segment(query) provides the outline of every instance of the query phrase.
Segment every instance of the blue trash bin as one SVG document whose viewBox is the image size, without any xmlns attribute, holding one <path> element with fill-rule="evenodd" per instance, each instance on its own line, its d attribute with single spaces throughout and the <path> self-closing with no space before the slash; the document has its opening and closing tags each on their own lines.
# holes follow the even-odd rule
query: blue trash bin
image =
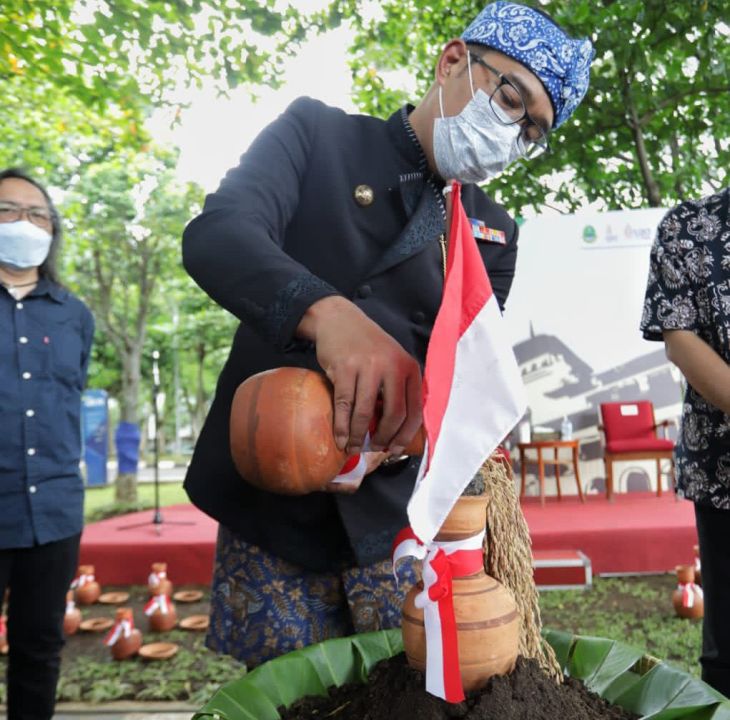
<svg viewBox="0 0 730 720">
<path fill-rule="evenodd" d="M 117 452 L 118 468 L 118 473 L 123 474 L 132 474 L 136 473 L 138 468 L 140 440 L 141 436 L 140 429 L 137 424 L 122 421 L 118 425 L 115 434 L 115 443 Z"/>
</svg>

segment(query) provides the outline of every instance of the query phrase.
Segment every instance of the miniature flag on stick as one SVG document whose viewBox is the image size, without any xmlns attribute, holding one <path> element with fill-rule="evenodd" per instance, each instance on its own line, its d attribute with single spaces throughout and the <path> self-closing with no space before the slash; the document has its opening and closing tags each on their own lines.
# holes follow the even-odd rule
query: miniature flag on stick
<svg viewBox="0 0 730 720">
<path fill-rule="evenodd" d="M 460 183 L 451 185 L 452 205 L 448 258 L 442 301 L 429 342 L 424 375 L 424 423 L 426 434 L 426 447 L 414 490 L 408 505 L 408 515 L 412 532 L 425 555 L 424 584 L 442 586 L 446 575 L 448 588 L 442 587 L 436 594 L 426 587 L 430 600 L 424 610 L 427 652 L 426 691 L 450 702 L 463 700 L 458 661 L 458 646 L 452 605 L 449 618 L 443 616 L 451 594 L 450 571 L 430 570 L 437 556 L 454 552 L 454 557 L 467 556 L 472 547 L 440 549 L 434 538 L 456 501 L 483 464 L 523 416 L 526 406 L 523 383 L 501 313 L 460 198 Z"/>
</svg>

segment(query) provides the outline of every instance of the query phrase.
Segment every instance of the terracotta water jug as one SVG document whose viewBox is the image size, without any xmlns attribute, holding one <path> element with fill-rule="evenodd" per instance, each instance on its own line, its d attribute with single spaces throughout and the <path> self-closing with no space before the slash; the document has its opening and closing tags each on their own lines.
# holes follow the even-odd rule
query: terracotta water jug
<svg viewBox="0 0 730 720">
<path fill-rule="evenodd" d="M 699 545 L 694 545 L 693 549 L 694 553 L 695 584 L 702 586 L 701 577 L 701 569 L 700 550 Z"/>
<path fill-rule="evenodd" d="M 672 598 L 673 604 L 676 614 L 680 617 L 694 619 L 703 617 L 704 610 L 703 595 L 702 589 L 695 582 L 695 573 L 693 565 L 679 565 L 676 569 L 678 584 L 677 588 L 674 590 Z"/>
<path fill-rule="evenodd" d="M 333 393 L 331 384 L 322 373 L 302 368 L 282 367 L 253 375 L 241 384 L 234 395 L 230 419 L 230 441 L 232 457 L 239 473 L 248 482 L 263 489 L 282 494 L 298 495 L 324 490 L 344 465 L 348 455 L 336 446 L 333 431 Z M 403 454 L 420 455 L 423 451 L 423 437 L 420 431 Z"/>
<path fill-rule="evenodd" d="M 116 660 L 121 660 L 129 658 L 136 655 L 142 644 L 142 635 L 140 631 L 134 627 L 133 612 L 132 608 L 117 608 L 114 625 L 104 640 L 105 644 L 110 647 L 112 657 Z"/>
<path fill-rule="evenodd" d="M 162 594 L 167 596 L 171 596 L 173 591 L 173 585 L 167 576 L 167 564 L 162 562 L 152 563 L 151 572 L 148 578 L 148 588 L 151 596 L 153 595 Z"/>
<path fill-rule="evenodd" d="M 76 606 L 74 599 L 74 593 L 70 590 L 67 594 L 66 603 L 66 608 L 63 621 L 63 631 L 66 636 L 74 635 L 78 630 L 82 619 L 81 612 Z"/>
<path fill-rule="evenodd" d="M 510 673 L 514 667 L 518 653 L 520 628 L 520 618 L 513 596 L 501 583 L 486 574 L 482 567 L 477 573 L 464 577 L 454 577 L 452 581 L 454 614 L 456 620 L 459 662 L 463 688 L 467 692 L 484 686 L 491 676 Z M 487 499 L 483 496 L 462 496 L 447 517 L 435 539 L 442 542 L 460 541 L 480 534 L 485 528 Z M 407 594 L 403 607 L 403 641 L 408 663 L 415 668 L 425 672 L 426 662 L 426 643 L 423 611 L 415 606 L 414 601 L 417 594 L 424 589 L 420 583 Z"/>
<path fill-rule="evenodd" d="M 79 565 L 78 576 L 73 581 L 71 586 L 74 591 L 74 598 L 76 603 L 80 605 L 91 605 L 97 601 L 101 593 L 101 588 L 99 584 L 95 579 L 95 569 L 93 565 Z"/>
<path fill-rule="evenodd" d="M 175 607 L 169 596 L 161 594 L 155 594 L 148 602 L 145 606 L 144 611 L 148 618 L 150 632 L 165 632 L 174 628 L 177 623 L 177 619 Z"/>
</svg>

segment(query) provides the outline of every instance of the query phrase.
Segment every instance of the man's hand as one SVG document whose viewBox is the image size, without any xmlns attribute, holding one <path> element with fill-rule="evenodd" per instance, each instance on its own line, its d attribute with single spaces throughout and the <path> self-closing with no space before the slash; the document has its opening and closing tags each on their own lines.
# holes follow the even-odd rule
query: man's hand
<svg viewBox="0 0 730 720">
<path fill-rule="evenodd" d="M 419 364 L 394 339 L 371 320 L 354 304 L 341 296 L 330 296 L 315 302 L 305 313 L 297 329 L 298 335 L 314 342 L 318 361 L 334 387 L 334 435 L 337 446 L 351 454 L 360 452 L 379 397 L 382 397 L 382 415 L 371 441 L 371 448 L 375 453 L 387 448 L 392 454 L 399 455 L 421 425 L 421 376 Z"/>
</svg>

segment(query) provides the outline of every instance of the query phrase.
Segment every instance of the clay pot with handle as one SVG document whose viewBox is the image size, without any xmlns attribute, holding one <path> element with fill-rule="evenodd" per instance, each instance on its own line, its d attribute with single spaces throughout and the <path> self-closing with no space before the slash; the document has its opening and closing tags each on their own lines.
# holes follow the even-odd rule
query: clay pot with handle
<svg viewBox="0 0 730 720">
<path fill-rule="evenodd" d="M 280 494 L 298 495 L 331 489 L 330 484 L 347 462 L 349 456 L 335 444 L 333 429 L 333 386 L 322 373 L 303 368 L 283 367 L 262 372 L 250 377 L 239 386 L 234 396 L 230 418 L 230 444 L 233 461 L 240 475 L 256 487 Z M 422 428 L 404 451 L 404 455 L 420 455 L 423 451 L 423 433 Z"/>
<path fill-rule="evenodd" d="M 150 631 L 157 632 L 166 632 L 174 628 L 177 623 L 177 619 L 175 606 L 168 595 L 161 594 L 155 594 L 148 602 L 145 606 L 144 611 L 148 618 L 149 627 Z"/>
<path fill-rule="evenodd" d="M 684 618 L 693 619 L 702 618 L 704 613 L 703 591 L 695 582 L 695 573 L 693 565 L 679 565 L 676 569 L 678 584 L 672 595 L 672 600 L 675 611 L 678 616 Z"/>
<path fill-rule="evenodd" d="M 152 564 L 151 568 L 151 572 L 148 578 L 148 588 L 151 596 L 162 594 L 167 596 L 171 596 L 173 591 L 173 585 L 167 576 L 167 564 L 162 562 L 157 562 Z"/>
<path fill-rule="evenodd" d="M 520 618 L 515 601 L 510 591 L 484 571 L 483 552 L 480 546 L 479 570 L 460 578 L 456 572 L 452 580 L 453 604 L 458 646 L 458 658 L 462 684 L 465 692 L 483 687 L 491 676 L 509 673 L 513 670 L 518 653 L 520 629 Z M 463 542 L 482 534 L 485 528 L 487 499 L 481 496 L 461 496 L 442 525 L 435 539 L 436 543 Z M 416 596 L 424 590 L 422 582 L 409 591 L 404 601 L 402 631 L 405 652 L 409 665 L 425 672 L 427 649 L 423 610 L 416 606 Z"/>
<path fill-rule="evenodd" d="M 103 642 L 110 648 L 112 657 L 116 660 L 123 660 L 131 657 L 137 654 L 142 644 L 142 635 L 140 631 L 134 627 L 133 612 L 132 608 L 117 608 L 115 618 L 115 623 Z"/>
<path fill-rule="evenodd" d="M 71 587 L 74 591 L 74 598 L 76 603 L 80 605 L 90 605 L 96 602 L 101 594 L 101 588 L 95 577 L 95 569 L 93 565 L 79 565 L 78 574 L 72 583 Z"/>
<path fill-rule="evenodd" d="M 66 608 L 63 621 L 63 629 L 64 635 L 69 636 L 75 634 L 78 630 L 82 619 L 81 612 L 76 606 L 74 599 L 74 595 L 73 591 L 68 591 L 66 599 Z"/>
</svg>

